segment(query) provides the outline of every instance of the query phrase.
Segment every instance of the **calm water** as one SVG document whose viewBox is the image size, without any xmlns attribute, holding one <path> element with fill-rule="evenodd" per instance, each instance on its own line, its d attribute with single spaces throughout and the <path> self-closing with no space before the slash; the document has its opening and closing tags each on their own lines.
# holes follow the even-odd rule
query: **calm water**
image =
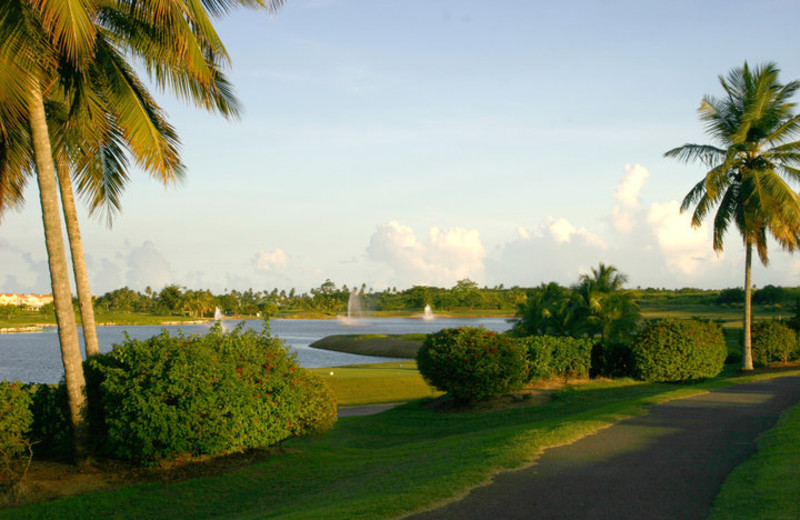
<svg viewBox="0 0 800 520">
<path fill-rule="evenodd" d="M 337 320 L 272 320 L 271 325 L 272 334 L 284 340 L 296 354 L 300 365 L 309 368 L 323 367 L 396 360 L 392 359 L 348 354 L 309 348 L 310 344 L 326 336 L 337 334 L 383 333 L 387 334 L 428 333 L 447 328 L 463 326 L 481 326 L 500 332 L 510 329 L 510 324 L 503 318 L 454 319 L 444 318 L 428 321 L 417 319 L 394 318 L 366 320 L 347 325 Z M 7 334 L 0 334 L 0 380 L 46 383 L 57 383 L 63 374 L 56 328 L 46 328 L 42 332 Z M 133 339 L 145 339 L 158 334 L 163 328 L 174 334 L 180 329 L 186 334 L 202 334 L 208 331 L 210 324 L 198 325 L 166 326 L 110 326 L 97 328 L 101 352 L 110 351 L 114 344 L 122 343 L 125 331 Z M 245 322 L 247 327 L 260 330 L 262 324 L 258 319 Z M 234 327 L 237 321 L 223 321 L 225 327 Z"/>
</svg>

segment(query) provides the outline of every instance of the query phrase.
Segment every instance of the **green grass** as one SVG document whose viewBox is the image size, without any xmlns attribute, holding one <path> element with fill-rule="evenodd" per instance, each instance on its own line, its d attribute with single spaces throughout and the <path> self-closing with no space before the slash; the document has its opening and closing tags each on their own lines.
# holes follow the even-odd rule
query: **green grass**
<svg viewBox="0 0 800 520">
<path fill-rule="evenodd" d="M 97 311 L 95 317 L 97 324 L 138 325 L 159 325 L 165 322 L 178 322 L 193 321 L 197 319 L 183 316 L 159 315 L 154 315 L 146 313 L 130 312 L 101 312 Z M 56 325 L 54 316 L 43 314 L 37 311 L 21 311 L 17 314 L 12 315 L 10 320 L 6 315 L 0 315 L 0 328 L 14 328 L 41 325 Z M 75 313 L 76 319 L 80 325 L 80 313 Z"/>
<path fill-rule="evenodd" d="M 783 414 L 776 427 L 758 438 L 758 453 L 733 471 L 724 482 L 722 489 L 715 501 L 710 520 L 795 520 L 800 518 L 800 405 Z"/>
<path fill-rule="evenodd" d="M 311 369 L 330 384 L 340 406 L 402 402 L 429 397 L 435 397 L 442 394 L 426 383 L 418 372 L 414 361 L 397 362 L 318 369 Z"/>
<path fill-rule="evenodd" d="M 680 386 L 619 381 L 596 382 L 562 391 L 546 405 L 481 413 L 438 413 L 427 408 L 422 401 L 416 401 L 374 416 L 341 419 L 333 431 L 319 438 L 297 439 L 284 444 L 284 453 L 231 474 L 170 484 L 141 485 L 110 492 L 98 492 L 22 508 L 0 511 L 0 518 L 72 519 L 95 518 L 146 518 L 153 519 L 192 518 L 371 519 L 392 518 L 458 497 L 469 489 L 486 481 L 496 472 L 525 465 L 546 447 L 569 443 L 629 416 L 643 413 L 651 404 L 703 392 L 709 389 L 754 379 L 726 377 L 696 385 Z"/>
</svg>

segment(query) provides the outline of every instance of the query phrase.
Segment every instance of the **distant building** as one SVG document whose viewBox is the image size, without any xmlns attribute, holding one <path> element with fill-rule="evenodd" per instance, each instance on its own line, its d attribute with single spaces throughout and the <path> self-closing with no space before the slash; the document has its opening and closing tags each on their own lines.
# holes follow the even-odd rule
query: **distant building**
<svg viewBox="0 0 800 520">
<path fill-rule="evenodd" d="M 38 310 L 47 304 L 53 302 L 53 295 L 31 294 L 18 294 L 0 293 L 0 305 L 14 305 L 22 307 L 28 310 Z"/>
</svg>

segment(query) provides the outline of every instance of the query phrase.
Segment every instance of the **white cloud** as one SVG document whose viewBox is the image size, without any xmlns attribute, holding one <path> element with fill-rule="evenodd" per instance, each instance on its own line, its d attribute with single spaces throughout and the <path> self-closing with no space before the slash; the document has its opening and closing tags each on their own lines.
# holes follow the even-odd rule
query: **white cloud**
<svg viewBox="0 0 800 520">
<path fill-rule="evenodd" d="M 146 240 L 141 246 L 130 251 L 127 260 L 127 268 L 126 279 L 128 287 L 134 290 L 142 291 L 149 286 L 155 290 L 157 290 L 172 282 L 172 277 L 169 264 L 157 249 L 152 241 Z"/>
<path fill-rule="evenodd" d="M 512 275 L 515 284 L 523 286 L 534 286 L 544 282 L 554 281 L 566 285 L 573 283 L 581 272 L 601 261 L 606 261 L 608 246 L 600 237 L 583 228 L 577 227 L 564 218 L 548 217 L 532 230 L 518 226 L 516 239 L 498 248 L 486 262 L 487 268 L 487 281 L 490 285 L 502 283 L 508 285 Z"/>
<path fill-rule="evenodd" d="M 282 249 L 278 248 L 271 252 L 262 250 L 257 254 L 254 260 L 255 266 L 257 271 L 277 272 L 285 271 L 288 266 L 289 262 L 289 256 Z"/>
<path fill-rule="evenodd" d="M 615 229 L 622 232 L 629 232 L 634 227 L 637 215 L 641 209 L 640 193 L 646 182 L 650 174 L 645 168 L 638 164 L 632 166 L 626 164 L 625 173 L 614 193 L 614 197 L 618 204 L 612 208 L 611 215 L 611 222 Z"/>
<path fill-rule="evenodd" d="M 691 214 L 680 212 L 680 203 L 675 201 L 653 203 L 649 208 L 646 219 L 658 246 L 664 266 L 676 278 L 702 284 L 710 278 L 715 278 L 719 275 L 720 266 L 725 264 L 725 253 L 718 254 L 713 251 L 709 226 L 704 223 L 698 228 L 691 227 Z M 729 285 L 734 285 L 734 280 L 730 280 Z"/>
<path fill-rule="evenodd" d="M 594 234 L 583 228 L 578 228 L 564 218 L 560 218 L 548 217 L 540 226 L 540 228 L 547 231 L 557 243 L 567 243 L 578 239 L 583 240 L 592 245 L 599 248 L 606 249 L 607 245 L 599 236 Z"/>
<path fill-rule="evenodd" d="M 456 228 L 442 230 L 437 227 L 430 228 L 428 243 L 423 243 L 418 239 L 413 229 L 394 220 L 379 226 L 372 236 L 367 251 L 368 257 L 374 261 L 387 265 L 392 271 L 391 282 L 400 285 L 424 284 L 448 286 L 463 278 L 481 279 L 483 275 L 483 260 L 486 253 L 478 231 Z"/>
</svg>

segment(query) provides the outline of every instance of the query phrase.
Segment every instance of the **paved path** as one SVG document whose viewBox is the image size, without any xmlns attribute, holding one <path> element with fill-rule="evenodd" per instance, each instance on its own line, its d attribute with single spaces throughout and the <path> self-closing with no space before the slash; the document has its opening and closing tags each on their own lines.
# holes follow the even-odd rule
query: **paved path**
<svg viewBox="0 0 800 520">
<path fill-rule="evenodd" d="M 546 450 L 534 465 L 526 469 L 498 474 L 490 485 L 474 489 L 464 499 L 439 509 L 411 517 L 416 520 L 449 519 L 503 520 L 522 519 L 585 519 L 687 520 L 708 518 L 713 500 L 727 475 L 756 451 L 755 437 L 773 426 L 781 413 L 800 401 L 800 376 L 788 376 L 716 390 L 710 393 L 657 405 L 646 415 L 626 420 L 570 445 Z"/>
</svg>

